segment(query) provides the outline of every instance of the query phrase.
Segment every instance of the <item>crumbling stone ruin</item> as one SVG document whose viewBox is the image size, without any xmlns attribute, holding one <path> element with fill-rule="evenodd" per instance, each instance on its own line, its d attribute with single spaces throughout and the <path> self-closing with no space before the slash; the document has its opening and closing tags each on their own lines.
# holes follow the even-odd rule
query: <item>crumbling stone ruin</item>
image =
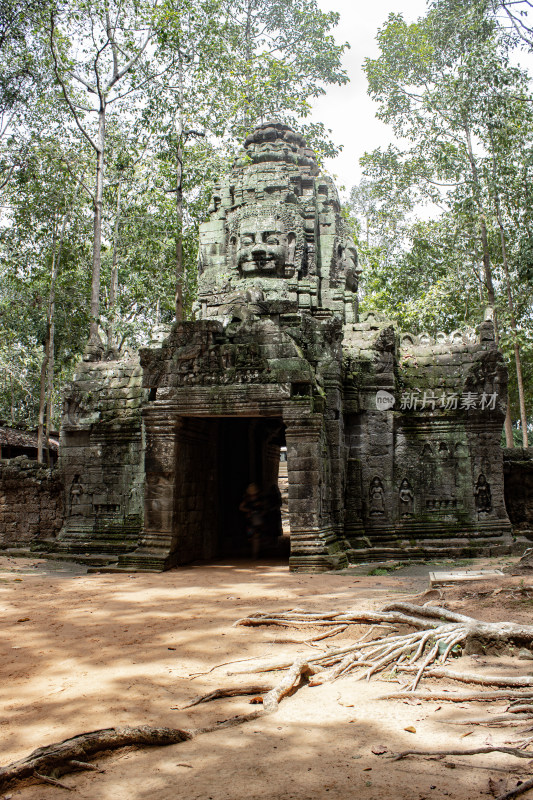
<svg viewBox="0 0 533 800">
<path fill-rule="evenodd" d="M 167 337 L 125 359 L 89 346 L 66 397 L 61 437 L 61 463 L 65 484 L 65 523 L 58 537 L 48 544 L 54 551 L 75 554 L 100 553 L 118 569 L 156 570 L 243 551 L 246 546 L 240 500 L 250 481 L 266 489 L 277 483 L 280 447 L 287 447 L 291 570 L 318 571 L 344 567 L 351 560 L 507 553 L 511 543 L 511 526 L 504 506 L 501 431 L 505 413 L 507 376 L 490 317 L 477 328 L 432 337 L 399 332 L 392 322 L 371 315 L 359 320 L 357 296 L 359 271 L 355 246 L 342 217 L 333 181 L 320 173 L 313 153 L 299 135 L 283 124 L 259 125 L 247 140 L 229 175 L 215 188 L 208 221 L 201 226 L 197 319 L 174 325 Z"/>
<path fill-rule="evenodd" d="M 24 455 L 8 460 L 0 461 L 0 546 L 3 548 L 18 547 L 38 544 L 46 536 L 55 536 L 61 528 L 63 520 L 63 484 L 58 470 L 50 470 L 47 466 L 28 459 Z"/>
</svg>

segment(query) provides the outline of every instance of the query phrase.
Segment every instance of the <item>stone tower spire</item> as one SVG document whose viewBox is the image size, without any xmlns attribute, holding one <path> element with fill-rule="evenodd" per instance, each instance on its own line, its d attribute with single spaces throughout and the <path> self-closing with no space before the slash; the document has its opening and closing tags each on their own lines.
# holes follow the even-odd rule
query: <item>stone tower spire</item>
<svg viewBox="0 0 533 800">
<path fill-rule="evenodd" d="M 277 122 L 260 125 L 245 140 L 244 151 L 236 160 L 229 176 L 215 187 L 208 220 L 200 227 L 199 296 L 199 313 L 202 318 L 227 318 L 235 307 L 244 304 L 252 305 L 256 313 L 270 316 L 301 311 L 316 314 L 333 313 L 346 322 L 355 322 L 357 311 L 357 256 L 354 243 L 341 216 L 339 198 L 331 178 L 321 175 L 314 153 L 300 135 L 284 124 Z"/>
</svg>

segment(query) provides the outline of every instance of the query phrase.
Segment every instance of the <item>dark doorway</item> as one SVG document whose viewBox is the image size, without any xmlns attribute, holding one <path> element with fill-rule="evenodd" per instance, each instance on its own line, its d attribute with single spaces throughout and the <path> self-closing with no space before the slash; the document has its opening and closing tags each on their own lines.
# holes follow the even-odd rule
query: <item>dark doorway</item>
<svg viewBox="0 0 533 800">
<path fill-rule="evenodd" d="M 265 504 L 264 526 L 260 538 L 259 557 L 278 556 L 282 528 L 278 484 L 280 449 L 285 446 L 284 423 L 278 418 L 188 418 L 180 418 L 177 451 L 173 554 L 177 564 L 182 564 L 201 559 L 250 557 L 252 551 L 245 516 L 239 508 L 249 483 L 257 484 Z"/>
</svg>

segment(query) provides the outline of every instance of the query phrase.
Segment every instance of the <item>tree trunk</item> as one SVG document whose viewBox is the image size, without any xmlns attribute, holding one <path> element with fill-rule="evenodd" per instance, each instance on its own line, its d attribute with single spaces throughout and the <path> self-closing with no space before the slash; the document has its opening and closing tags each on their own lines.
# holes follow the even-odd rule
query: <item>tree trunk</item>
<svg viewBox="0 0 533 800">
<path fill-rule="evenodd" d="M 182 136 L 180 131 L 177 148 L 176 183 L 176 232 L 175 243 L 176 265 L 176 286 L 175 305 L 176 321 L 179 322 L 183 321 L 184 315 L 184 302 L 183 298 L 184 276 L 183 251 L 183 157 Z"/>
<path fill-rule="evenodd" d="M 116 208 L 116 213 L 114 231 L 113 246 L 112 265 L 109 295 L 109 321 L 107 333 L 107 344 L 108 350 L 112 350 L 114 346 L 115 342 L 116 306 L 118 291 L 118 235 L 121 204 L 122 175 L 120 175 L 118 182 Z"/>
<path fill-rule="evenodd" d="M 528 448 L 527 418 L 520 350 L 519 344 L 514 302 L 511 285 L 506 245 L 505 229 L 501 212 L 500 197 L 497 187 L 494 193 L 495 210 L 500 233 L 500 239 L 510 320 L 513 342 L 517 379 L 517 385 L 519 397 L 520 413 L 522 431 L 523 447 Z M 492 149 L 491 154 L 494 180 L 496 180 L 496 162 L 492 132 L 489 126 L 489 133 Z M 507 422 L 506 417 L 506 439 L 508 447 L 514 447 L 514 438 L 509 445 Z M 510 432 L 512 437 L 512 428 L 510 424 L 510 408 L 508 402 L 508 411 Z"/>
<path fill-rule="evenodd" d="M 96 175 L 94 199 L 94 232 L 91 291 L 90 326 L 90 342 L 100 345 L 99 328 L 100 278 L 101 266 L 101 248 L 104 168 L 105 126 L 105 101 L 102 100 L 99 112 L 99 122 L 96 155 Z"/>
<path fill-rule="evenodd" d="M 48 361 L 49 360 L 48 351 L 48 346 L 49 340 L 47 331 L 44 347 L 44 358 L 41 366 L 40 381 L 39 407 L 38 426 L 37 449 L 37 459 L 38 463 L 43 463 L 43 452 L 44 430 L 46 391 L 46 381 Z"/>
<path fill-rule="evenodd" d="M 48 357 L 47 362 L 46 399 L 46 417 L 45 442 L 47 453 L 47 462 L 50 467 L 50 454 L 49 439 L 51 427 L 52 415 L 52 403 L 54 371 L 55 360 L 54 355 L 55 315 L 55 291 L 63 240 L 67 218 L 67 214 L 65 214 L 63 222 L 57 256 L 51 278 L 51 284 L 50 288 L 47 321 L 47 333 L 48 337 L 47 348 Z"/>
<path fill-rule="evenodd" d="M 14 387 L 14 383 L 13 376 L 11 373 L 10 378 L 10 406 L 11 424 L 13 428 L 15 424 L 15 410 Z"/>
<path fill-rule="evenodd" d="M 463 116 L 463 120 L 465 135 L 466 147 L 471 170 L 473 184 L 476 196 L 475 200 L 480 212 L 479 223 L 482 248 L 482 254 L 485 288 L 486 286 L 488 305 L 494 309 L 496 327 L 495 293 L 492 275 L 492 271 L 486 223 L 486 217 L 481 198 L 481 189 L 476 161 L 474 155 L 472 145 L 470 128 L 466 119 Z"/>
<path fill-rule="evenodd" d="M 49 305 L 47 311 L 47 321 L 44 345 L 44 355 L 41 367 L 40 380 L 38 425 L 37 446 L 37 459 L 38 463 L 43 463 L 45 420 L 46 392 L 48 368 L 50 353 L 50 326 Z M 52 244 L 52 261 L 50 285 L 50 295 L 55 282 L 57 258 L 56 260 L 56 234 L 54 233 Z"/>
<path fill-rule="evenodd" d="M 499 207 L 499 201 L 497 201 L 497 214 L 499 226 L 505 277 L 511 328 L 513 339 L 513 346 L 515 359 L 517 378 L 517 385 L 519 397 L 520 413 L 522 432 L 523 447 L 528 448 L 527 416 L 525 402 L 525 397 L 520 352 L 516 319 L 508 266 L 505 238 L 505 233 Z M 514 446 L 514 441 L 513 444 L 508 446 Z"/>
<path fill-rule="evenodd" d="M 511 414 L 509 398 L 507 404 L 507 409 L 504 426 L 506 442 L 506 447 L 510 448 L 514 447 L 514 440 Z"/>
</svg>

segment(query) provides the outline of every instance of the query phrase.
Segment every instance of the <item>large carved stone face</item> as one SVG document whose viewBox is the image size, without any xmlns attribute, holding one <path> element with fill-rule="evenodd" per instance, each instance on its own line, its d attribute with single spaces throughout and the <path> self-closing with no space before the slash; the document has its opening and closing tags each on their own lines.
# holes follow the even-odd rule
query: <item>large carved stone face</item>
<svg viewBox="0 0 533 800">
<path fill-rule="evenodd" d="M 267 276 L 286 277 L 293 272 L 296 241 L 296 235 L 294 231 L 286 231 L 284 222 L 272 215 L 260 215 L 256 217 L 246 217 L 240 220 L 237 233 L 232 242 L 234 249 L 236 265 L 243 277 L 258 275 Z"/>
</svg>

